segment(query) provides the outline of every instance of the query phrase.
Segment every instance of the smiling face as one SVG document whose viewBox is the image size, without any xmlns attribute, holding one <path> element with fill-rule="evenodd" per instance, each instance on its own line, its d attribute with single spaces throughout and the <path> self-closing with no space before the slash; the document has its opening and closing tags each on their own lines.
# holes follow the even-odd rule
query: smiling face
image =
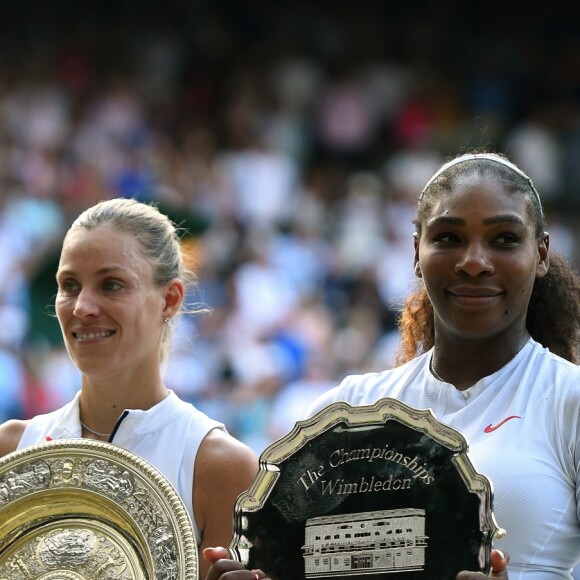
<svg viewBox="0 0 580 580">
<path fill-rule="evenodd" d="M 430 211 L 423 219 L 419 237 L 415 240 L 416 260 L 435 313 L 435 332 L 453 339 L 470 340 L 482 340 L 504 336 L 520 341 L 527 337 L 526 322 L 527 308 L 535 279 L 544 276 L 547 270 L 547 241 L 536 241 L 535 226 L 528 210 L 529 201 L 521 194 L 505 192 L 493 179 L 472 176 L 461 179 L 451 192 L 436 199 Z"/>
<path fill-rule="evenodd" d="M 106 224 L 93 229 L 75 228 L 69 232 L 64 242 L 57 274 L 58 290 L 56 301 L 56 312 L 67 349 L 72 359 L 84 375 L 95 377 L 134 370 L 158 368 L 160 347 L 169 286 L 158 287 L 154 284 L 152 266 L 142 253 L 135 237 L 122 233 Z"/>
</svg>

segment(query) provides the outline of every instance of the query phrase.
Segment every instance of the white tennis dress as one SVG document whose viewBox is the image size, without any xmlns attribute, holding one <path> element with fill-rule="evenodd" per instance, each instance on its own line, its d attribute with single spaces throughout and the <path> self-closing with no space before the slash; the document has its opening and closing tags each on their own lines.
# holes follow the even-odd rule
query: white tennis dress
<svg viewBox="0 0 580 580">
<path fill-rule="evenodd" d="M 192 405 L 182 400 L 171 390 L 166 398 L 146 411 L 133 409 L 124 412 L 111 439 L 113 444 L 130 451 L 148 461 L 166 476 L 177 491 L 187 508 L 192 520 L 198 544 L 201 540 L 201 533 L 194 518 L 192 495 L 195 461 L 200 444 L 209 431 L 217 428 L 225 429 L 224 425 L 211 419 Z M 56 411 L 34 417 L 29 422 L 18 445 L 18 449 L 45 442 L 49 438 L 54 440 L 81 437 L 81 428 L 79 416 L 79 391 L 73 400 Z"/>
<path fill-rule="evenodd" d="M 346 377 L 340 385 L 318 398 L 308 412 L 309 417 L 333 401 L 345 401 L 355 405 L 369 405 L 384 397 L 396 398 L 416 408 L 423 409 L 430 408 L 438 419 L 463 433 L 469 444 L 469 456 L 477 470 L 491 478 L 494 491 L 494 512 L 498 525 L 507 531 L 506 537 L 493 545 L 510 553 L 511 560 L 508 568 L 510 580 L 542 580 L 571 579 L 570 571 L 580 559 L 580 367 L 560 358 L 530 339 L 521 351 L 504 367 L 463 392 L 433 376 L 429 369 L 432 350 L 400 367 L 381 372 Z"/>
</svg>

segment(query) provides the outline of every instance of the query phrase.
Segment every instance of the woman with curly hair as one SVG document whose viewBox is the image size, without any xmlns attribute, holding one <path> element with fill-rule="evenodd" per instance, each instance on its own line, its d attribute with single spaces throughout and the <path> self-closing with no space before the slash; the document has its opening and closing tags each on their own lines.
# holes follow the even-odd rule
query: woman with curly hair
<svg viewBox="0 0 580 580">
<path fill-rule="evenodd" d="M 418 409 L 429 408 L 440 421 L 462 432 L 469 443 L 469 455 L 476 469 L 490 478 L 494 487 L 494 514 L 507 535 L 491 553 L 491 577 L 520 580 L 570 579 L 572 569 L 580 560 L 580 372 L 578 365 L 580 340 L 580 280 L 565 259 L 551 252 L 540 198 L 530 178 L 503 155 L 487 152 L 463 154 L 444 164 L 429 181 L 419 196 L 414 238 L 416 275 L 420 280 L 417 290 L 409 297 L 399 321 L 402 338 L 397 367 L 382 372 L 348 376 L 337 387 L 322 395 L 309 411 L 309 417 L 333 402 L 345 401 L 353 405 L 369 405 L 384 397 L 396 398 Z M 211 568 L 207 580 L 216 580 L 224 571 L 237 568 L 238 564 L 222 559 Z M 458 571 L 458 580 L 487 578 L 481 571 Z M 261 572 L 241 570 L 235 580 L 262 578 Z M 205 557 L 225 557 L 222 551 L 207 551 Z"/>
</svg>

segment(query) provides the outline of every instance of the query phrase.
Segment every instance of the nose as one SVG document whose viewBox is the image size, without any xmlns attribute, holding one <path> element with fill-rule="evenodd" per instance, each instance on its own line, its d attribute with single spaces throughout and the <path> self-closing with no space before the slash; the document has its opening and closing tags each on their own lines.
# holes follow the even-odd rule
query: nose
<svg viewBox="0 0 580 580">
<path fill-rule="evenodd" d="M 89 289 L 85 288 L 81 289 L 76 298 L 73 311 L 73 315 L 79 318 L 84 318 L 98 316 L 100 308 L 99 310 L 98 302 L 93 294 Z"/>
<path fill-rule="evenodd" d="M 465 248 L 463 253 L 457 261 L 454 270 L 457 273 L 464 273 L 472 277 L 483 275 L 491 275 L 494 271 L 494 266 L 489 254 L 481 242 L 477 241 L 469 244 Z"/>
</svg>

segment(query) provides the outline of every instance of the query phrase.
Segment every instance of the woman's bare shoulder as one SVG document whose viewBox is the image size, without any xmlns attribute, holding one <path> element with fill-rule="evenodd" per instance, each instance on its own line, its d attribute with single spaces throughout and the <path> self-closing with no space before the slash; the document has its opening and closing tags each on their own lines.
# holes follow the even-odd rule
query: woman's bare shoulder
<svg viewBox="0 0 580 580">
<path fill-rule="evenodd" d="M 16 450 L 17 447 L 23 433 L 27 425 L 27 421 L 23 420 L 12 419 L 0 424 L 0 458 Z"/>
<path fill-rule="evenodd" d="M 233 469 L 234 471 L 242 466 L 246 466 L 251 471 L 255 471 L 258 465 L 257 458 L 251 449 L 246 445 L 226 432 L 220 429 L 214 429 L 207 434 L 202 443 L 199 450 L 197 463 L 211 469 L 214 468 L 223 473 L 224 469 Z"/>
<path fill-rule="evenodd" d="M 204 493 L 209 493 L 218 490 L 236 495 L 247 488 L 255 476 L 258 470 L 258 459 L 252 450 L 246 445 L 222 430 L 214 429 L 207 434 L 200 447 L 196 459 L 195 476 L 196 482 L 200 484 Z"/>
</svg>

